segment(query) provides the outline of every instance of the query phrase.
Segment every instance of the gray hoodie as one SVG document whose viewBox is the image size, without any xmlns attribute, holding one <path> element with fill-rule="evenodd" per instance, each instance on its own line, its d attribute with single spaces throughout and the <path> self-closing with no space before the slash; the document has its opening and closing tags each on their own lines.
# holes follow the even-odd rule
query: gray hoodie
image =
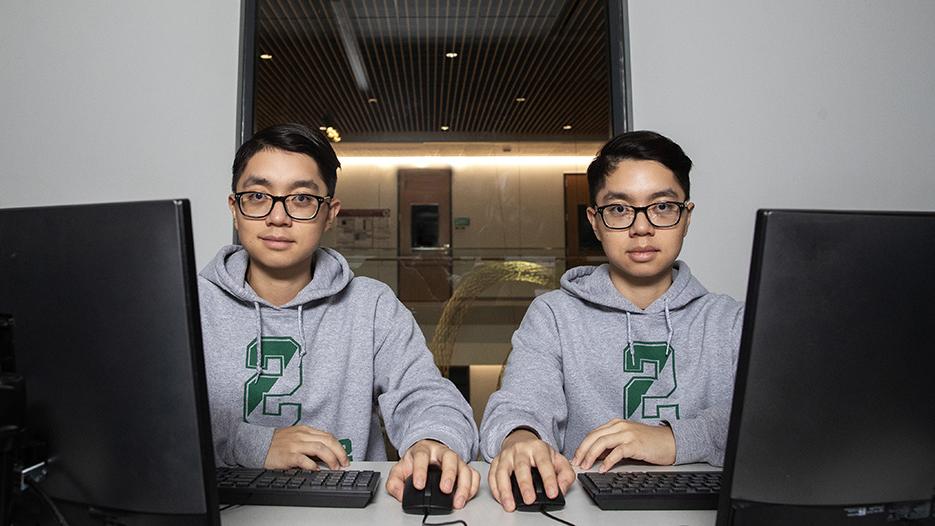
<svg viewBox="0 0 935 526">
<path fill-rule="evenodd" d="M 587 434 L 615 417 L 650 424 L 669 423 L 676 441 L 676 463 L 705 462 L 722 465 L 742 321 L 742 304 L 725 295 L 710 294 L 691 274 L 687 264 L 678 260 L 673 270 L 673 283 L 665 293 L 645 309 L 638 308 L 619 293 L 611 281 L 607 265 L 575 267 L 563 274 L 561 288 L 534 299 L 512 341 L 512 346 L 501 389 L 489 398 L 481 427 L 481 451 L 488 462 L 497 454 L 504 437 L 519 426 L 529 427 L 554 448 L 570 459 Z"/>
<path fill-rule="evenodd" d="M 470 407 L 452 383 L 439 374 L 420 330 L 412 316 L 385 284 L 368 278 L 354 277 L 345 259 L 333 249 L 317 249 L 313 279 L 292 301 L 277 308 L 259 297 L 245 280 L 249 256 L 240 245 L 224 246 L 199 276 L 199 291 L 206 369 L 217 465 L 262 466 L 275 428 L 303 424 L 334 434 L 353 460 L 386 460 L 379 419 L 382 414 L 389 440 L 403 453 L 416 441 L 429 438 L 441 441 L 467 461 L 477 457 L 477 432 Z"/>
</svg>

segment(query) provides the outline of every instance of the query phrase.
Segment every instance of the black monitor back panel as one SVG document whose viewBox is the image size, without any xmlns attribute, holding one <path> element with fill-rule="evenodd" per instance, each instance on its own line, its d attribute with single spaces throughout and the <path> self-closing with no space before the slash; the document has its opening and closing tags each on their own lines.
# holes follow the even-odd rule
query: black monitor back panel
<svg viewBox="0 0 935 526">
<path fill-rule="evenodd" d="M 919 213 L 776 211 L 759 211 L 726 464 L 724 492 L 735 503 L 740 502 L 794 506 L 842 506 L 932 499 L 935 489 L 935 271 L 935 214 Z"/>
<path fill-rule="evenodd" d="M 180 514 L 202 523 L 217 521 L 213 458 L 202 352 L 189 205 L 185 200 L 0 210 L 0 312 L 12 313 L 15 319 L 14 341 L 17 371 L 26 378 L 27 424 L 32 433 L 48 441 L 51 458 L 45 490 L 54 497 L 96 507 L 141 513 Z"/>
</svg>

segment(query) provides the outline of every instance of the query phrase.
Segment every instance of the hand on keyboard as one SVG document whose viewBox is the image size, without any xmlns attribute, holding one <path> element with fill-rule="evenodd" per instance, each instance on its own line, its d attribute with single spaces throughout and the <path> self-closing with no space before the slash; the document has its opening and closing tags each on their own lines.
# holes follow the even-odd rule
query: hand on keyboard
<svg viewBox="0 0 935 526">
<path fill-rule="evenodd" d="M 409 448 L 397 464 L 392 468 L 387 477 L 386 488 L 387 492 L 401 502 L 406 478 L 411 475 L 414 487 L 422 490 L 425 486 L 429 463 L 440 465 L 442 470 L 440 489 L 444 493 L 455 491 L 453 503 L 454 509 L 462 509 L 467 501 L 474 497 L 479 489 L 480 477 L 479 473 L 468 465 L 453 451 L 442 443 L 431 440 L 421 440 Z"/>
<path fill-rule="evenodd" d="M 572 459 L 572 464 L 582 469 L 588 470 L 601 456 L 606 454 L 599 469 L 600 472 L 606 472 L 622 459 L 628 458 L 660 465 L 671 465 L 675 462 L 676 450 L 674 437 L 670 427 L 663 425 L 650 425 L 619 419 L 613 419 L 589 433 L 580 444 Z"/>
<path fill-rule="evenodd" d="M 329 433 L 304 425 L 299 425 L 290 427 L 275 429 L 272 441 L 264 463 L 265 469 L 284 469 L 297 468 L 307 470 L 319 470 L 319 465 L 311 457 L 317 458 L 331 469 L 337 469 L 349 466 L 349 461 L 343 447 L 334 436 Z"/>
</svg>

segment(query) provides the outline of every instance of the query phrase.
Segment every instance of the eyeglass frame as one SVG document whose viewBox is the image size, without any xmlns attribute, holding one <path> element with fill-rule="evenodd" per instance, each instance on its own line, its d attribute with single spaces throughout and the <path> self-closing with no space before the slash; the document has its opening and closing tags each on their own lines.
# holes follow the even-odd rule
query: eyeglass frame
<svg viewBox="0 0 935 526">
<path fill-rule="evenodd" d="M 611 230 L 626 230 L 630 228 L 634 225 L 639 214 L 642 212 L 651 226 L 655 228 L 672 228 L 679 224 L 684 210 L 689 209 L 690 202 L 664 201 L 649 204 L 641 207 L 616 203 L 593 207 L 595 214 L 599 215 L 604 226 Z M 660 226 L 655 224 L 650 217 L 648 213 L 648 209 L 659 204 L 668 204 L 675 205 L 679 211 L 679 215 L 675 222 L 670 225 Z M 611 227 L 607 222 L 603 215 L 603 210 L 613 206 L 623 206 L 634 210 L 633 218 L 630 224 L 624 227 Z"/>
<path fill-rule="evenodd" d="M 305 193 L 301 193 L 281 195 L 274 195 L 267 192 L 253 191 L 242 191 L 233 193 L 233 195 L 239 211 L 243 216 L 249 219 L 264 219 L 271 214 L 277 202 L 282 202 L 284 212 L 291 219 L 297 221 L 310 221 L 315 219 L 321 210 L 322 204 L 326 203 L 330 205 L 333 196 L 320 196 L 315 194 Z M 305 196 L 314 198 L 318 203 L 315 213 L 311 217 L 305 218 L 295 218 L 289 211 L 286 200 L 294 196 Z M 244 212 L 241 197 L 246 194 L 262 194 L 272 198 L 272 203 L 267 213 L 260 216 L 250 215 Z"/>
</svg>

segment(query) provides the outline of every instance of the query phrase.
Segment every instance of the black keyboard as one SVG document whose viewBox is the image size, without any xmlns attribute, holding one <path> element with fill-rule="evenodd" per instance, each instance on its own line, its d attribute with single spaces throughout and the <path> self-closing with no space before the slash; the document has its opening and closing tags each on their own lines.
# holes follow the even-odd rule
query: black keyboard
<svg viewBox="0 0 935 526">
<path fill-rule="evenodd" d="M 599 508 L 606 510 L 680 510 L 717 509 L 720 489 L 721 473 L 717 472 L 659 471 L 661 472 L 626 472 L 606 473 L 588 472 L 578 474 L 578 479 Z"/>
<path fill-rule="evenodd" d="M 338 471 L 273 470 L 223 467 L 216 470 L 219 501 L 224 504 L 275 505 L 319 507 L 361 508 L 366 506 L 376 492 L 380 476 L 379 472 L 367 470 L 359 471 Z"/>
</svg>

